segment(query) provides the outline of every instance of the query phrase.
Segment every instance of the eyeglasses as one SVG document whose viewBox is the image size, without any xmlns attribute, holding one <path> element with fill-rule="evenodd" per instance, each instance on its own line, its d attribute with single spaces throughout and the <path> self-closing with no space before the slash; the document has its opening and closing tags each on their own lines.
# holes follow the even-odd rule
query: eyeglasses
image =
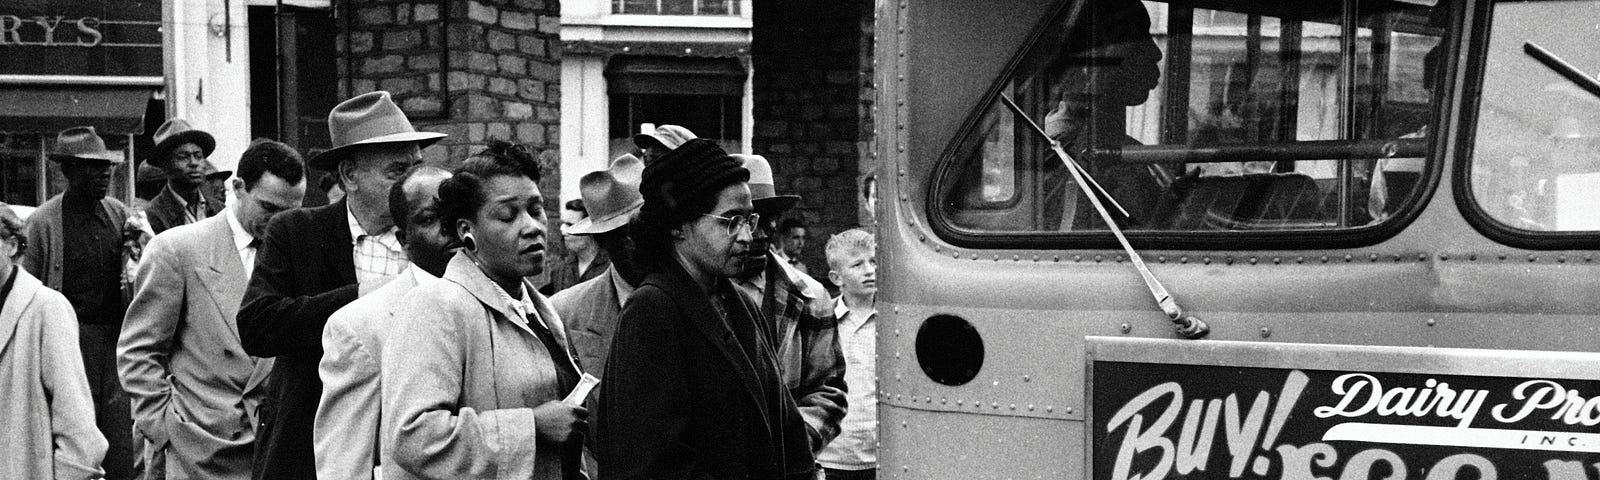
<svg viewBox="0 0 1600 480">
<path fill-rule="evenodd" d="M 755 226 L 760 222 L 760 215 L 756 213 L 751 213 L 746 215 L 738 215 L 727 217 L 709 214 L 702 214 L 702 216 L 716 219 L 725 225 L 729 235 L 737 235 L 741 229 L 749 229 L 753 234 Z"/>
</svg>

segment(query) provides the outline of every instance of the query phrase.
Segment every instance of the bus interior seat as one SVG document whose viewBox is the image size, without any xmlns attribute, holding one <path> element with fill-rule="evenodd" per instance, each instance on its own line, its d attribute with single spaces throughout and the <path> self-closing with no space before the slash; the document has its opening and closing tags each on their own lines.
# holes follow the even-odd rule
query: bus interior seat
<svg viewBox="0 0 1600 480">
<path fill-rule="evenodd" d="M 1210 177 L 1194 176 L 1180 177 L 1174 181 L 1170 190 L 1172 206 L 1161 210 L 1167 213 L 1165 221 L 1160 223 L 1173 230 L 1248 230 L 1289 227 L 1297 225 L 1315 226 L 1323 224 L 1323 196 L 1315 181 L 1305 173 L 1290 172 L 1286 173 L 1256 173 L 1243 175 Z"/>
</svg>

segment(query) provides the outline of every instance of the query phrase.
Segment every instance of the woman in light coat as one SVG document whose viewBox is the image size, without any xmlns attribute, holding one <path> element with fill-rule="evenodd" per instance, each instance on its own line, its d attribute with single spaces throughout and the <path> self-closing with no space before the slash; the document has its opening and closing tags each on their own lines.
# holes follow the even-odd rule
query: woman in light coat
<svg viewBox="0 0 1600 480">
<path fill-rule="evenodd" d="M 540 177 L 537 162 L 521 147 L 498 141 L 468 160 L 440 186 L 439 210 L 445 235 L 459 241 L 463 249 L 451 260 L 442 279 L 413 288 L 399 311 L 406 312 L 386 334 L 382 354 L 383 416 L 394 459 L 384 472 L 386 479 L 433 478 L 584 479 L 580 457 L 587 410 L 562 401 L 582 375 L 570 355 L 563 325 L 544 297 L 522 279 L 541 272 L 545 247 L 546 218 L 538 185 Z"/>
<path fill-rule="evenodd" d="M 16 262 L 26 247 L 22 223 L 7 205 L 0 203 L 0 402 L 8 411 L 0 417 L 0 479 L 78 479 L 97 478 L 103 475 L 101 464 L 107 450 L 107 441 L 95 426 L 93 405 L 79 347 L 76 317 L 73 308 L 63 295 L 44 286 L 40 280 L 17 266 Z"/>
</svg>

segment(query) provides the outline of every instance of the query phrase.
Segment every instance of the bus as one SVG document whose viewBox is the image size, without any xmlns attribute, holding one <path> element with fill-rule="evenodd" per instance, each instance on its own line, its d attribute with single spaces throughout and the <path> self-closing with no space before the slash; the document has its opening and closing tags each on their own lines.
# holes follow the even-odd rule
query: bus
<svg viewBox="0 0 1600 480">
<path fill-rule="evenodd" d="M 880 476 L 910 479 L 1062 479 L 1269 478 L 1338 479 L 1600 478 L 1600 310 L 1600 29 L 1600 0 L 878 0 L 875 27 L 874 154 L 881 284 L 877 352 Z"/>
</svg>

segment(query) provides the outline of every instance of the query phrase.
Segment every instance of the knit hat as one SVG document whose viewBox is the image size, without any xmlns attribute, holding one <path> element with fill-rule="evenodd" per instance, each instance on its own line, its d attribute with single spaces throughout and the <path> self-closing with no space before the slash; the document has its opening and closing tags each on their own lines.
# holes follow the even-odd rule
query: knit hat
<svg viewBox="0 0 1600 480">
<path fill-rule="evenodd" d="M 695 212 L 684 211 L 687 207 L 714 196 L 723 188 L 749 179 L 749 171 L 742 167 L 740 161 L 730 156 L 714 142 L 706 139 L 693 139 L 661 157 L 656 161 L 646 166 L 642 175 L 641 190 L 645 202 L 641 212 L 641 220 L 661 228 L 669 228 L 689 219 Z"/>
</svg>

